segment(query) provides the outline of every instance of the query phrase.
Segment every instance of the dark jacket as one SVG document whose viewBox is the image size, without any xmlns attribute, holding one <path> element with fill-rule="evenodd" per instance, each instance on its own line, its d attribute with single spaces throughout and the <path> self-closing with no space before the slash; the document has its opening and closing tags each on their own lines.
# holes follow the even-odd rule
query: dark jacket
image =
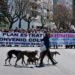
<svg viewBox="0 0 75 75">
<path fill-rule="evenodd" d="M 45 44 L 46 48 L 49 48 L 49 38 L 48 34 L 45 34 L 44 38 L 40 41 L 44 41 L 44 46 Z"/>
</svg>

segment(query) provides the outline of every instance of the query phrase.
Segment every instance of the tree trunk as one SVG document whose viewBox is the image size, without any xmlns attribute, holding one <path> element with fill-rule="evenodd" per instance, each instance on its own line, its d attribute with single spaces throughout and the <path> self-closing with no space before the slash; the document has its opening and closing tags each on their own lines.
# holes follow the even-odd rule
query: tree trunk
<svg viewBox="0 0 75 75">
<path fill-rule="evenodd" d="M 42 30 L 44 28 L 44 24 L 42 22 L 42 28 L 41 26 Z"/>
<path fill-rule="evenodd" d="M 19 28 L 21 28 L 21 19 L 19 19 Z"/>
<path fill-rule="evenodd" d="M 59 30 L 59 22 L 57 21 L 55 21 L 55 25 L 56 25 L 58 32 Z"/>
<path fill-rule="evenodd" d="M 30 28 L 30 21 L 28 21 L 28 31 Z"/>
<path fill-rule="evenodd" d="M 41 15 L 41 19 L 42 27 L 40 28 L 44 28 L 44 21 L 45 21 L 43 17 Z"/>
<path fill-rule="evenodd" d="M 11 29 L 13 25 L 13 21 L 11 21 L 10 24 L 9 29 Z"/>
</svg>

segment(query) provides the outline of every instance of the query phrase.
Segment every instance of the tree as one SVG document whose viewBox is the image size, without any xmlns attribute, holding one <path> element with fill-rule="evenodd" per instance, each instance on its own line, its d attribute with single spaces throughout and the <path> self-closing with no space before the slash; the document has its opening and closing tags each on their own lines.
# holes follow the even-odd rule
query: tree
<svg viewBox="0 0 75 75">
<path fill-rule="evenodd" d="M 67 25 L 69 28 L 68 22 L 70 19 L 70 14 L 68 9 L 64 6 L 60 4 L 56 5 L 55 9 L 56 7 L 54 18 L 54 20 L 58 30 L 60 30 L 60 28 L 66 29 Z"/>
<path fill-rule="evenodd" d="M 8 0 L 4 1 L 6 0 L 0 0 L 0 12 L 4 14 L 4 16 L 7 16 L 8 12 L 8 5 L 7 4 Z"/>
<path fill-rule="evenodd" d="M 6 17 L 8 17 L 8 5 L 7 4 L 8 0 L 4 1 L 6 0 L 0 0 L 0 21 L 4 21 L 6 23 L 7 22 Z"/>
<path fill-rule="evenodd" d="M 9 12 L 8 17 L 10 24 L 9 29 L 11 29 L 13 25 L 16 21 L 18 21 L 17 15 L 16 14 L 16 10 L 14 4 L 14 0 L 9 1 L 11 0 L 9 0 L 8 4 L 8 8 Z"/>
<path fill-rule="evenodd" d="M 26 10 L 26 17 L 24 17 L 24 19 L 27 23 L 28 21 L 28 29 L 30 29 L 30 24 L 34 19 L 35 21 L 35 17 L 36 19 L 37 15 L 40 15 L 40 12 L 38 10 L 40 6 L 37 2 L 37 0 L 32 1 L 34 0 L 30 0 L 29 3 L 28 8 Z"/>
<path fill-rule="evenodd" d="M 73 16 L 72 23 L 75 27 L 75 0 L 73 0 Z"/>
<path fill-rule="evenodd" d="M 26 17 L 26 10 L 28 9 L 29 1 L 30 0 L 16 0 L 14 1 L 15 3 L 15 12 L 19 21 L 19 28 L 21 28 L 21 23 L 22 19 Z"/>
<path fill-rule="evenodd" d="M 8 16 L 8 4 L 7 6 L 8 0 L 0 0 L 0 27 L 2 28 L 6 28 L 4 27 L 8 28 L 9 23 Z"/>
<path fill-rule="evenodd" d="M 38 4 L 33 2 L 30 0 L 13 0 L 14 3 L 12 3 L 14 4 L 10 3 L 10 9 L 11 7 L 10 14 L 10 19 L 9 17 L 10 21 L 10 28 L 12 28 L 13 23 L 15 23 L 18 19 L 19 21 L 19 28 L 21 28 L 21 21 L 24 20 L 27 22 L 28 22 L 28 30 L 30 28 L 30 24 L 33 19 L 37 16 L 38 12 L 36 11 L 37 7 Z"/>
</svg>

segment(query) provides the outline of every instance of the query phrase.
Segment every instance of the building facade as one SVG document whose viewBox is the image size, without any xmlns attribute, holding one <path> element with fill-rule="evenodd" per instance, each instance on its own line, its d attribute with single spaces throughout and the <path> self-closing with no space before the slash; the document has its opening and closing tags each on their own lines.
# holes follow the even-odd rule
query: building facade
<svg viewBox="0 0 75 75">
<path fill-rule="evenodd" d="M 32 24 L 34 27 L 39 26 L 45 26 L 45 28 L 48 24 L 47 23 L 47 19 L 53 19 L 53 12 L 52 14 L 53 9 L 52 11 L 53 8 L 50 0 L 33 0 L 36 1 L 40 6 L 38 12 L 40 12 L 38 16 L 37 14 L 36 20 L 32 22 Z"/>
<path fill-rule="evenodd" d="M 56 8 L 55 10 L 55 8 L 58 2 L 58 0 L 53 0 L 53 15 L 55 15 Z M 53 16 L 53 18 L 54 18 L 54 17 Z"/>
</svg>

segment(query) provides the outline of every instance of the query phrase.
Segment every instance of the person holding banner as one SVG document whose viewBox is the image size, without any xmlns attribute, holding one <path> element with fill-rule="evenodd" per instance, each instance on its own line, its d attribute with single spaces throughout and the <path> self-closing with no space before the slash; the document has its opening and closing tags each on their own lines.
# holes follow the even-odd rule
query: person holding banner
<svg viewBox="0 0 75 75">
<path fill-rule="evenodd" d="M 46 54 L 48 57 L 51 61 L 53 65 L 57 64 L 57 63 L 53 61 L 53 59 L 50 54 L 49 47 L 49 42 L 50 44 L 48 33 L 46 33 L 44 37 L 41 41 L 43 41 L 44 42 L 45 50 L 40 53 L 40 62 L 39 66 L 41 67 L 45 65 L 43 65 L 43 60 Z"/>
</svg>

